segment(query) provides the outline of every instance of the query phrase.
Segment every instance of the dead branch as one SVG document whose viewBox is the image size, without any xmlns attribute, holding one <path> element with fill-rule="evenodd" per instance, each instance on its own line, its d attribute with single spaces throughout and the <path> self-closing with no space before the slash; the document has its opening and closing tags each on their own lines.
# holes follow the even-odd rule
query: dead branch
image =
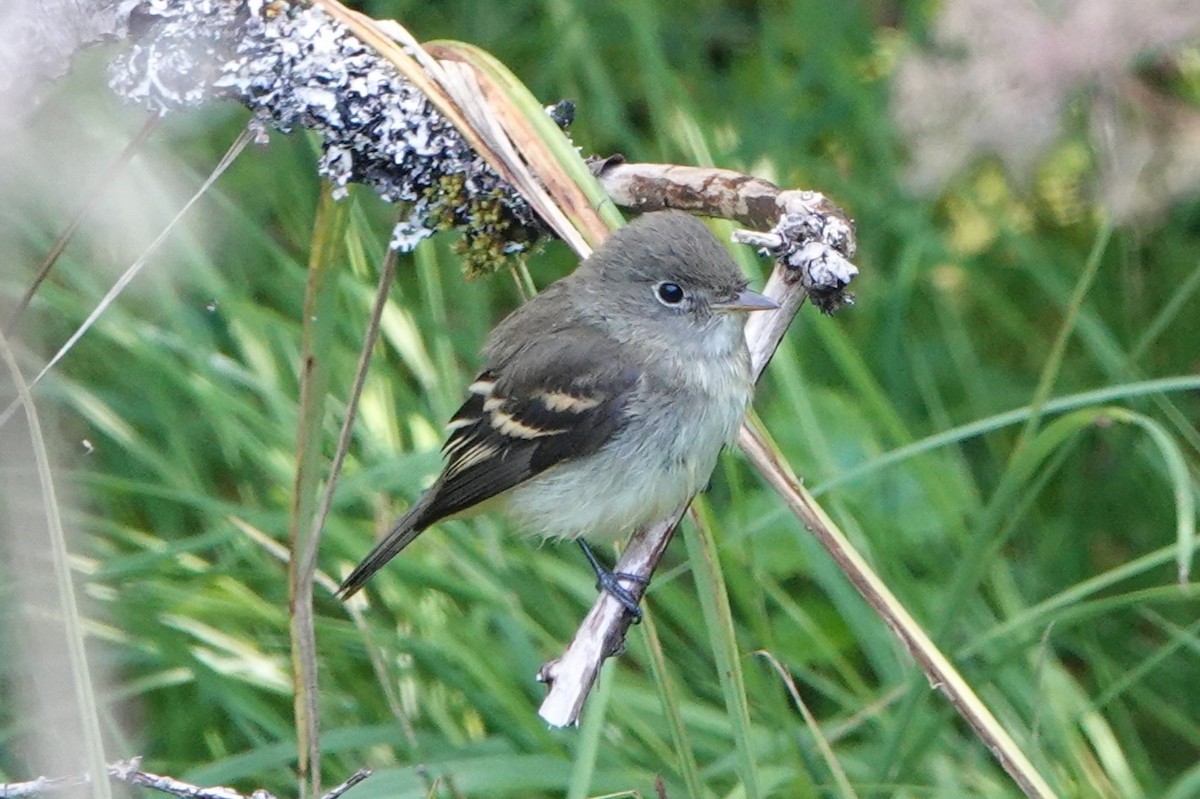
<svg viewBox="0 0 1200 799">
<path fill-rule="evenodd" d="M 807 212 L 813 207 L 815 193 L 799 190 L 785 190 L 766 180 L 727 169 L 648 163 L 629 163 L 619 154 L 603 158 L 593 157 L 587 160 L 590 169 L 617 205 L 642 212 L 673 209 L 734 220 L 753 230 L 764 230 L 773 227 L 783 215 Z M 835 205 L 821 196 L 824 212 L 841 215 Z"/>
</svg>

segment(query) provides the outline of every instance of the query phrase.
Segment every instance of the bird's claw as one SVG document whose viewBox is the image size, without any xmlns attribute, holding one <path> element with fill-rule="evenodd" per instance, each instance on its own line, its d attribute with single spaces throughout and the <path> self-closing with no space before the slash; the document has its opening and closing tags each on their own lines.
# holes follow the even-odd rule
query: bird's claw
<svg viewBox="0 0 1200 799">
<path fill-rule="evenodd" d="M 640 576 L 627 573 L 610 571 L 602 569 L 597 571 L 597 578 L 596 589 L 605 591 L 616 599 L 630 616 L 635 624 L 640 623 L 643 617 L 643 612 L 640 607 L 638 600 L 630 590 L 621 584 L 621 580 L 627 580 L 638 583 L 644 586 L 648 584 L 648 580 Z"/>
<path fill-rule="evenodd" d="M 596 586 L 598 590 L 603 590 L 616 599 L 630 616 L 635 624 L 642 620 L 643 613 L 639 605 L 638 600 L 630 590 L 621 584 L 620 580 L 627 580 L 644 586 L 648 585 L 649 579 L 639 575 L 622 572 L 614 572 L 604 567 L 599 561 L 584 540 L 579 538 L 578 543 L 588 560 L 597 578 Z"/>
</svg>

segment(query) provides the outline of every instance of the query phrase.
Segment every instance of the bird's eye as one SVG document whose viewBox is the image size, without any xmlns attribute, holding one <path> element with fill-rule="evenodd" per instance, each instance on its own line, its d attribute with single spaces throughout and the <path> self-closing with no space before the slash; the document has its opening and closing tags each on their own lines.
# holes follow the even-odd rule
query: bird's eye
<svg viewBox="0 0 1200 799">
<path fill-rule="evenodd" d="M 684 299 L 685 294 L 683 289 L 678 284 L 671 282 L 661 282 L 655 288 L 655 293 L 660 302 L 665 305 L 672 306 L 680 304 Z"/>
</svg>

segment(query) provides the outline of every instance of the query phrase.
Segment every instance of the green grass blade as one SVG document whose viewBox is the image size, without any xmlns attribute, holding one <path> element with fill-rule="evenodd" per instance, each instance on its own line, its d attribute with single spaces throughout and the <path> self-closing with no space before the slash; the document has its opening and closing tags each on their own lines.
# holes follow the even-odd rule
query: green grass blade
<svg viewBox="0 0 1200 799">
<path fill-rule="evenodd" d="M 602 670 L 594 693 L 581 722 L 579 734 L 575 749 L 571 773 L 566 792 L 567 799 L 585 799 L 589 796 L 595 772 L 604 728 L 608 722 L 608 707 L 613 694 L 613 688 L 615 680 L 615 669 L 610 668 Z"/>
<path fill-rule="evenodd" d="M 1196 505 L 1191 476 L 1181 449 L 1162 424 L 1143 414 L 1121 409 L 1109 409 L 1109 414 L 1116 420 L 1135 425 L 1146 431 L 1162 456 L 1175 500 L 1177 553 L 1176 558 L 1179 583 L 1187 583 L 1196 547 Z"/>
<path fill-rule="evenodd" d="M 738 773 L 746 799 L 758 799 L 763 796 L 752 740 L 748 698 L 741 663 L 742 655 L 738 647 L 732 613 L 712 531 L 712 521 L 702 501 L 696 500 L 689 514 L 693 524 L 682 525 L 689 561 L 693 566 L 699 600 L 731 728 Z"/>
<path fill-rule="evenodd" d="M 347 204 L 334 201 L 331 187 L 324 186 L 314 226 L 303 319 L 304 334 L 300 370 L 300 411 L 297 433 L 297 460 L 289 535 L 292 555 L 289 561 L 293 677 L 295 692 L 295 715 L 302 798 L 321 795 L 321 777 L 316 638 L 313 611 L 313 587 L 319 531 L 314 525 L 322 473 L 323 427 L 329 383 L 329 363 L 336 324 L 337 274 L 344 259 L 340 257 L 348 216 Z"/>
<path fill-rule="evenodd" d="M 682 714 L 678 692 L 672 683 L 667 664 L 667 660 L 652 612 L 647 608 L 642 623 L 642 639 L 645 643 L 656 689 L 666 717 L 676 760 L 676 767 L 690 797 L 701 799 L 712 795 L 702 783 L 694 752 Z"/>
</svg>

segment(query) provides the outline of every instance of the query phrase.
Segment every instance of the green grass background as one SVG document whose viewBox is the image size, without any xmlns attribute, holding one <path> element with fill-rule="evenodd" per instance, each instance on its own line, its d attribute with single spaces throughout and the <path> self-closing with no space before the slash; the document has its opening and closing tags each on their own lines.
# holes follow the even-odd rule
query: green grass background
<svg viewBox="0 0 1200 799">
<path fill-rule="evenodd" d="M 888 117 L 888 86 L 897 53 L 923 39 L 935 9 L 928 4 L 529 1 L 364 2 L 371 15 L 397 17 L 421 39 L 464 39 L 496 54 L 547 103 L 568 96 L 580 106 L 572 135 L 586 153 L 622 152 L 632 160 L 714 164 L 825 192 L 856 218 L 859 234 L 857 304 L 829 320 L 806 308 L 768 368 L 754 406 L 796 470 L 1064 797 L 1200 797 L 1200 603 L 1195 585 L 1176 586 L 1177 493 L 1195 494 L 1200 438 L 1196 428 L 1200 198 L 1182 201 L 1154 220 L 1111 230 L 1086 191 L 1097 169 L 1079 108 L 1067 110 L 1068 131 L 1030 182 L 1016 183 L 987 161 L 958 176 L 938 197 L 914 196 L 903 187 L 904 147 Z M 674 544 L 645 601 L 652 623 L 631 631 L 628 653 L 610 663 L 581 730 L 548 730 L 534 712 L 544 692 L 532 675 L 564 646 L 594 596 L 591 576 L 575 549 L 526 542 L 497 517 L 440 525 L 375 578 L 360 628 L 321 586 L 316 599 L 325 782 L 331 785 L 365 764 L 379 770 L 352 797 L 653 795 L 660 775 L 669 797 L 844 796 L 763 649 L 787 668 L 859 797 L 1008 797 L 1018 792 L 826 556 L 735 452 L 725 455 L 702 502 L 728 591 L 751 725 L 737 726 L 682 539 Z M 295 792 L 286 568 L 265 542 L 286 543 L 296 452 L 303 297 L 317 198 L 313 142 L 296 133 L 245 153 L 132 287 L 37 391 L 59 447 L 57 479 L 75 488 L 66 512 L 94 658 L 112 674 L 98 690 L 109 759 L 144 753 L 148 769 L 201 783 Z M 442 236 L 402 260 L 318 564 L 336 580 L 368 547 L 373 535 L 414 499 L 439 462 L 440 427 L 458 403 L 487 330 L 519 300 L 508 276 L 464 283 L 451 241 Z M 239 132 L 246 113 L 224 106 L 171 116 L 127 172 L 163 192 L 136 196 L 119 219 L 84 226 L 21 327 L 25 346 L 44 357 L 63 341 Z M 46 196 L 6 191 L 0 298 L 17 297 L 89 182 L 145 118 L 106 95 L 99 52 L 54 90 L 34 119 Z M 362 190 L 352 192 L 327 363 L 332 387 L 321 449 L 332 453 L 393 211 Z M 31 778 L 23 744 L 31 730 L 11 696 L 24 672 L 18 574 L 5 574 L 0 592 L 0 782 Z M 566 247 L 552 243 L 529 264 L 539 286 L 572 268 Z M 1040 399 L 1064 402 L 1031 421 L 996 416 Z M 746 269 L 760 279 L 769 265 L 743 254 Z M 1194 376 L 1164 389 L 1155 379 Z"/>
</svg>

